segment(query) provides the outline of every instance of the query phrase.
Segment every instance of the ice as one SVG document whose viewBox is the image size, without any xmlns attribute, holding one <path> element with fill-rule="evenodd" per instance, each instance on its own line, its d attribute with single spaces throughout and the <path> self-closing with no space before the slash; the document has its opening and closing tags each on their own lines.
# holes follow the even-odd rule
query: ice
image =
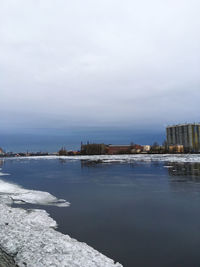
<svg viewBox="0 0 200 267">
<path fill-rule="evenodd" d="M 0 245 L 4 251 L 13 256 L 15 261 L 19 266 L 40 267 L 55 266 L 62 267 L 66 266 L 73 267 L 97 267 L 95 266 L 104 267 L 121 267 L 122 265 L 113 261 L 99 252 L 90 247 L 86 244 L 73 239 L 67 235 L 63 235 L 55 230 L 56 222 L 43 210 L 33 210 L 29 211 L 19 208 L 12 208 L 6 205 L 0 204 Z"/>
<path fill-rule="evenodd" d="M 26 203 L 35 204 L 48 205 L 63 206 L 61 207 L 68 206 L 69 206 L 69 203 L 64 200 L 60 199 L 58 199 L 49 193 L 48 192 L 32 190 L 25 189 L 21 187 L 18 185 L 10 183 L 0 179 L 0 202 L 2 198 L 3 199 L 5 204 L 7 198 L 7 203 L 11 203 L 12 202 L 20 204 Z"/>
<path fill-rule="evenodd" d="M 0 176 L 5 176 L 10 174 L 6 173 L 0 172 Z"/>
<path fill-rule="evenodd" d="M 34 209 L 28 210 L 20 208 L 14 208 L 9 205 L 13 203 L 26 203 L 52 205 L 67 206 L 70 204 L 64 200 L 60 200 L 53 196 L 49 193 L 40 191 L 24 189 L 18 185 L 10 183 L 0 179 L 0 248 L 8 254 L 13 256 L 15 263 L 20 267 L 48 267 L 52 266 L 57 267 L 122 267 L 122 265 L 110 259 L 86 244 L 76 240 L 55 230 L 57 224 L 49 215 L 45 210 Z"/>
<path fill-rule="evenodd" d="M 13 159 L 20 160 L 51 160 L 56 159 L 75 160 L 82 160 L 95 161 L 99 161 L 105 163 L 119 162 L 123 163 L 129 162 L 140 161 L 149 162 L 153 161 L 172 162 L 199 162 L 200 164 L 200 154 L 133 154 L 131 155 L 95 155 L 89 156 L 91 155 L 85 156 L 39 156 L 25 157 L 21 157 L 11 158 L 13 161 Z"/>
</svg>

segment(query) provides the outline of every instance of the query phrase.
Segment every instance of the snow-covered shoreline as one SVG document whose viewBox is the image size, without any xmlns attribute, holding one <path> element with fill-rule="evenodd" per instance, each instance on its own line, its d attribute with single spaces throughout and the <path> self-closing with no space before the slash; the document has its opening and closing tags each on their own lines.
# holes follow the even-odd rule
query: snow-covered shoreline
<svg viewBox="0 0 200 267">
<path fill-rule="evenodd" d="M 127 155 L 89 155 L 67 156 L 56 156 L 52 155 L 46 156 L 37 156 L 17 157 L 3 158 L 1 159 L 10 160 L 53 160 L 57 159 L 74 160 L 82 160 L 95 161 L 99 161 L 104 163 L 115 162 L 120 162 L 122 163 L 138 161 L 149 162 L 155 161 L 166 162 L 172 162 L 193 163 L 200 163 L 200 154 L 129 154 Z"/>
<path fill-rule="evenodd" d="M 25 189 L 15 184 L 9 183 L 3 180 L 0 180 L 0 249 L 4 251 L 8 255 L 12 256 L 16 264 L 20 267 L 44 267 L 55 266 L 62 267 L 66 266 L 71 267 L 97 267 L 122 267 L 122 265 L 115 262 L 86 244 L 78 241 L 68 236 L 56 231 L 57 224 L 55 220 L 53 220 L 46 211 L 37 209 L 27 210 L 20 208 L 15 208 L 11 207 L 12 202 L 20 204 L 25 203 L 49 205 L 55 205 L 59 207 L 66 207 L 70 204 L 64 200 L 60 200 L 46 192 Z"/>
</svg>

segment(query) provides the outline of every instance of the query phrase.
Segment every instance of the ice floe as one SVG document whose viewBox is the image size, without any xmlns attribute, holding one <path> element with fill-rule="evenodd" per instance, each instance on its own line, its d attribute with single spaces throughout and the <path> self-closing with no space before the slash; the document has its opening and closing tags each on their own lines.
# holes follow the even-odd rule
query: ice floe
<svg viewBox="0 0 200 267">
<path fill-rule="evenodd" d="M 97 161 L 105 163 L 120 162 L 129 162 L 140 161 L 149 162 L 153 161 L 170 162 L 184 162 L 182 163 L 191 162 L 199 162 L 200 164 L 200 154 L 133 154 L 131 155 L 95 155 L 89 156 L 91 155 L 85 156 L 39 156 L 25 157 L 21 157 L 11 158 L 13 159 L 20 160 L 24 159 L 25 160 L 40 160 L 44 159 L 49 160 L 57 159 L 74 160 L 80 160 Z"/>
<path fill-rule="evenodd" d="M 58 199 L 47 192 L 25 189 L 15 184 L 9 183 L 3 180 L 0 180 L 0 248 L 8 254 L 12 256 L 18 267 L 50 267 L 48 266 L 61 267 L 122 267 L 122 265 L 115 262 L 89 246 L 55 230 L 57 223 L 49 215 L 46 211 L 37 209 L 27 210 L 20 208 L 13 208 L 8 204 L 17 203 L 26 203 L 52 205 L 63 206 L 67 206 L 70 204 L 63 200 Z"/>
<path fill-rule="evenodd" d="M 0 179 L 0 203 L 3 199 L 4 203 L 26 203 L 35 204 L 48 205 L 52 205 L 64 207 L 65 206 L 69 206 L 69 203 L 62 199 L 58 199 L 49 193 L 48 192 L 32 190 L 25 189 L 21 187 L 18 185 L 10 183 Z"/>
</svg>

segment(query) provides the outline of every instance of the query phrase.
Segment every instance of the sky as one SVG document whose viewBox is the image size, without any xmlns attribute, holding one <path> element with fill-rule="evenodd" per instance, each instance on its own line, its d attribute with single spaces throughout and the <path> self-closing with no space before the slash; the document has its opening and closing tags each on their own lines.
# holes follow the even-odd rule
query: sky
<svg viewBox="0 0 200 267">
<path fill-rule="evenodd" d="M 82 133 L 96 129 L 96 133 L 101 132 L 103 137 L 106 132 L 118 131 L 121 139 L 121 131 L 135 133 L 138 137 L 141 132 L 162 132 L 168 124 L 188 122 L 199 122 L 200 104 L 200 77 L 199 73 L 200 65 L 200 37 L 199 33 L 200 25 L 200 0 L 142 0 L 138 1 L 130 0 L 103 0 L 99 1 L 89 0 L 1 0 L 0 19 L 0 134 L 32 134 L 36 133 L 58 135 L 62 133 L 67 134 L 77 132 Z"/>
</svg>

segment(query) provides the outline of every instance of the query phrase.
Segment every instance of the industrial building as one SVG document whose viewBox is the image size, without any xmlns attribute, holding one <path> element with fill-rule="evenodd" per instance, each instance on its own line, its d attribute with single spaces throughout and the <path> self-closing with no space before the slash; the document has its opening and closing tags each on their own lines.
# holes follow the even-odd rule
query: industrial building
<svg viewBox="0 0 200 267">
<path fill-rule="evenodd" d="M 184 147 L 184 151 L 187 152 L 200 152 L 200 124 L 193 123 L 195 124 L 184 124 L 169 126 L 166 129 L 167 143 L 168 147 L 170 146 L 174 146 L 181 145 Z"/>
<path fill-rule="evenodd" d="M 129 145 L 108 145 L 107 148 L 107 154 L 111 155 L 118 154 L 129 154 L 131 150 L 131 146 Z"/>
</svg>

